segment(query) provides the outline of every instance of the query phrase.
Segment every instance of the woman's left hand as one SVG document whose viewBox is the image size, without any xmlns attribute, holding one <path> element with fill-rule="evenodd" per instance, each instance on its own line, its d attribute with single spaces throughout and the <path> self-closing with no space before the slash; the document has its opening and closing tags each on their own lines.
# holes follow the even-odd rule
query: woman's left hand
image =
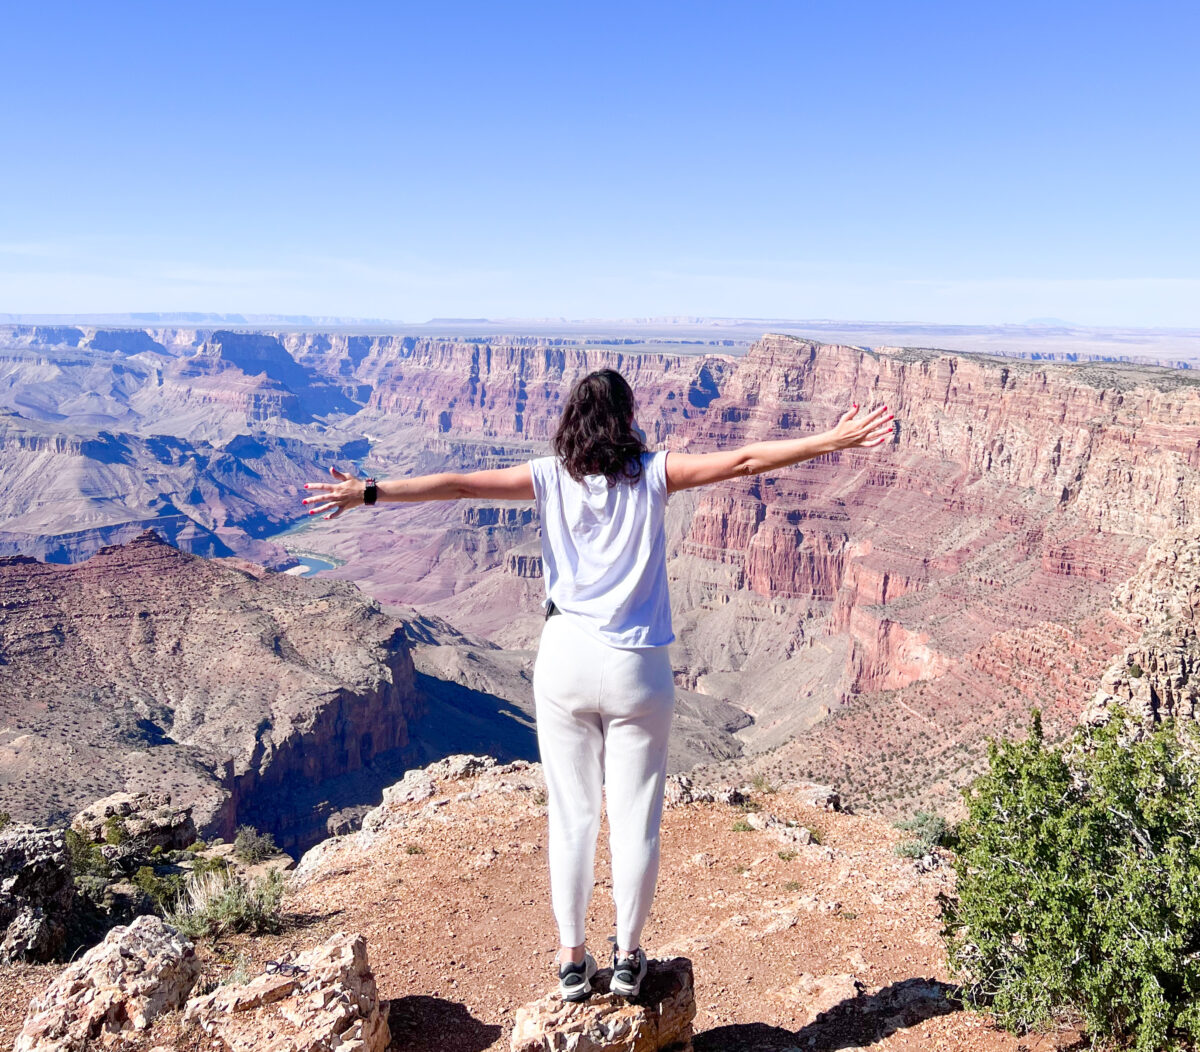
<svg viewBox="0 0 1200 1052">
<path fill-rule="evenodd" d="M 327 520 L 335 518 L 344 511 L 364 503 L 365 481 L 341 471 L 335 467 L 330 467 L 330 474 L 339 481 L 335 484 L 325 483 L 306 483 L 304 489 L 322 491 L 321 495 L 305 497 L 301 504 L 317 503 L 321 506 L 309 510 L 308 514 L 312 515 L 327 512 L 324 516 Z"/>
</svg>

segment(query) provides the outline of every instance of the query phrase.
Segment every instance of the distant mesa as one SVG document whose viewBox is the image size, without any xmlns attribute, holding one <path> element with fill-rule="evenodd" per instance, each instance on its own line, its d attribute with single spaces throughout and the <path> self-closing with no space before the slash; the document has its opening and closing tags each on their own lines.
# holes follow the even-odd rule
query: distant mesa
<svg viewBox="0 0 1200 1052">
<path fill-rule="evenodd" d="M 1029 327 L 1050 328 L 1076 329 L 1081 328 L 1077 324 L 1060 318 L 1052 317 L 1039 317 L 1026 320 L 1022 324 Z"/>
</svg>

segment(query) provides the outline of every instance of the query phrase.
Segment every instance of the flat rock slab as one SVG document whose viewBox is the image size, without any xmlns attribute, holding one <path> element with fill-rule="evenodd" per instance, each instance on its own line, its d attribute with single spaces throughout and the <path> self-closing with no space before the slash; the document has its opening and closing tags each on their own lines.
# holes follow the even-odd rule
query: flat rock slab
<svg viewBox="0 0 1200 1052">
<path fill-rule="evenodd" d="M 639 998 L 632 1000 L 607 993 L 611 970 L 600 971 L 592 982 L 595 991 L 589 1000 L 577 1004 L 565 1003 L 556 992 L 524 1006 L 517 1012 L 511 1043 L 511 1052 L 692 1052 L 692 1023 L 696 1014 L 691 960 L 679 957 L 667 960 L 650 960 Z"/>
</svg>

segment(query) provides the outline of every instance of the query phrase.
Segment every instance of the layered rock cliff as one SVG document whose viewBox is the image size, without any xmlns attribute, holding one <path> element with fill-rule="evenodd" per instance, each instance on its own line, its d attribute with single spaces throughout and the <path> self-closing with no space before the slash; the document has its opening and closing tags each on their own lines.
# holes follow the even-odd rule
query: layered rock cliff
<svg viewBox="0 0 1200 1052">
<path fill-rule="evenodd" d="M 1089 364 L 1060 366 L 946 352 L 822 345 L 787 337 L 766 337 L 742 359 L 645 355 L 633 361 L 580 348 L 500 348 L 411 340 L 398 350 L 375 344 L 365 358 L 377 379 L 367 416 L 383 457 L 390 428 L 446 440 L 444 465 L 487 466 L 541 453 L 531 413 L 551 414 L 574 378 L 603 363 L 622 367 L 639 393 L 639 423 L 668 447 L 698 451 L 824 430 L 853 399 L 865 406 L 886 401 L 898 418 L 897 436 L 888 447 L 830 455 L 775 473 L 673 496 L 671 578 L 679 642 L 675 659 L 679 684 L 709 691 L 752 712 L 756 724 L 742 735 L 755 749 L 777 745 L 849 704 L 911 687 L 931 710 L 964 711 L 960 696 L 995 714 L 995 731 L 1020 723 L 1033 703 L 1074 718 L 1088 692 L 1087 671 L 1101 666 L 1126 627 L 1107 613 L 1109 591 L 1137 565 L 1155 535 L 1197 519 L 1200 405 L 1194 377 L 1161 369 Z M 347 521 L 325 532 L 331 550 L 348 561 L 343 572 L 384 596 L 422 602 L 455 621 L 527 646 L 540 628 L 532 611 L 497 628 L 487 611 L 500 602 L 525 611 L 531 596 L 515 583 L 533 564 L 516 556 L 492 562 L 457 540 L 449 510 L 390 508 L 367 530 Z M 947 758 L 933 780 L 968 778 L 983 735 L 962 727 L 966 753 Z M 882 758 L 905 744 L 904 731 L 887 730 L 863 768 L 881 766 L 875 785 L 902 778 Z"/>
<path fill-rule="evenodd" d="M 335 460 L 386 475 L 501 466 L 544 454 L 561 404 L 575 379 L 600 365 L 620 368 L 635 386 L 639 421 L 656 447 L 698 451 L 825 430 L 850 403 L 889 403 L 898 431 L 887 447 L 833 454 L 772 474 L 675 494 L 667 509 L 677 682 L 753 715 L 741 737 L 753 750 L 773 749 L 804 737 L 790 764 L 819 765 L 830 755 L 853 758 L 854 788 L 879 800 L 906 779 L 947 793 L 970 774 L 985 734 L 1019 726 L 1033 703 L 1073 721 L 1114 649 L 1134 631 L 1109 606 L 1110 591 L 1133 573 L 1156 537 L 1197 526 L 1200 399 L 1191 373 L 1116 363 L 1053 364 L 946 351 L 842 346 L 768 335 L 744 355 L 641 353 L 552 340 L 298 334 L 241 334 L 155 329 L 136 336 L 123 356 L 118 335 L 82 329 L 11 336 L 10 390 L 33 391 L 37 360 L 66 362 L 40 404 L 56 412 L 80 394 L 85 368 L 106 377 L 105 411 L 225 436 L 219 443 L 300 443 L 255 467 L 270 493 Z M 531 506 L 404 505 L 354 513 L 306 532 L 305 545 L 342 563 L 337 572 L 385 602 L 414 604 L 507 647 L 530 648 L 540 632 L 538 539 Z M 220 535 L 233 551 L 253 555 L 245 515 L 230 503 Z M 227 402 L 170 385 L 190 370 L 233 392 Z M 907 759 L 915 739 L 894 713 L 911 711 L 939 744 Z M 296 396 L 266 406 L 248 433 L 256 408 L 235 392 L 250 389 Z M 322 406 L 299 407 L 301 376 L 330 396 Z M 201 487 L 195 507 L 222 501 Z"/>
<path fill-rule="evenodd" d="M 192 804 L 201 833 L 230 836 L 242 822 L 273 832 L 282 846 L 306 846 L 323 835 L 325 818 L 349 800 L 366 801 L 404 765 L 411 723 L 420 715 L 413 666 L 403 626 L 345 582 L 304 580 L 181 553 L 148 532 L 127 545 L 107 548 L 77 566 L 54 566 L 21 557 L 0 560 L 0 808 L 21 819 L 63 819 L 94 799 L 116 790 L 169 790 L 178 805 Z"/>
<path fill-rule="evenodd" d="M 56 562 L 78 562 L 105 546 L 130 540 L 149 526 L 178 546 L 206 556 L 240 555 L 268 565 L 285 565 L 288 554 L 264 538 L 294 522 L 304 481 L 325 474 L 331 464 L 344 464 L 356 450 L 354 439 L 329 447 L 294 438 L 264 434 L 241 434 L 218 444 L 166 434 L 146 435 L 114 430 L 79 428 L 73 433 L 58 425 L 0 410 L 0 474 L 6 483 L 0 491 L 0 555 L 25 555 Z"/>
</svg>

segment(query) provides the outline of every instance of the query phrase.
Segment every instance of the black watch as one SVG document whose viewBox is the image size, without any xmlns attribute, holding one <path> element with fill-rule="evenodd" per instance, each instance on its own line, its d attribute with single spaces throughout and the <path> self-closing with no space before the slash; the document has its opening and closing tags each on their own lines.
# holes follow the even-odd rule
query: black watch
<svg viewBox="0 0 1200 1052">
<path fill-rule="evenodd" d="M 371 477 L 366 479 L 363 497 L 364 504 L 369 505 L 373 505 L 377 502 L 378 492 L 377 483 L 375 478 Z"/>
</svg>

